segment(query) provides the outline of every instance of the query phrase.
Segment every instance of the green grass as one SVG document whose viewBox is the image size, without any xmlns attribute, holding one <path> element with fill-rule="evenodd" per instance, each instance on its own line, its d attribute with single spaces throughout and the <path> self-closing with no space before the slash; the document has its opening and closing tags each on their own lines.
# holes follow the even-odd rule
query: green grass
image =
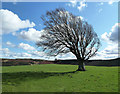
<svg viewBox="0 0 120 94">
<path fill-rule="evenodd" d="M 42 65 L 37 65 L 29 66 L 31 65 L 18 66 L 14 66 L 2 67 L 2 80 L 3 82 L 2 87 L 2 91 L 5 92 L 118 92 L 118 67 L 106 67 L 86 66 L 86 70 L 88 71 L 78 72 L 73 73 L 77 68 L 79 66 L 73 65 L 64 65 L 48 64 L 44 64 Z"/>
</svg>

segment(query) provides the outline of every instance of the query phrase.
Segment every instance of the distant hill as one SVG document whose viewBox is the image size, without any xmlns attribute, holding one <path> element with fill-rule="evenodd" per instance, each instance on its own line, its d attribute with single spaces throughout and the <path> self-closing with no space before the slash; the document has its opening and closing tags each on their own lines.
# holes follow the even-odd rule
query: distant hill
<svg viewBox="0 0 120 94">
<path fill-rule="evenodd" d="M 41 64 L 66 64 L 77 65 L 78 63 L 76 59 L 66 60 L 58 60 L 52 61 L 37 59 L 1 59 L 2 61 L 2 66 L 11 66 L 22 65 L 26 65 Z M 120 66 L 120 58 L 115 58 L 117 59 L 105 60 L 89 60 L 85 61 L 85 64 L 91 66 Z"/>
<path fill-rule="evenodd" d="M 105 60 L 89 60 L 85 61 L 85 64 L 91 66 L 120 66 L 120 58 L 115 58 L 117 59 Z M 69 60 L 57 60 L 56 63 L 59 64 L 67 64 L 78 65 L 78 63 L 76 59 L 73 59 Z"/>
<path fill-rule="evenodd" d="M 53 64 L 54 62 L 44 60 L 38 59 L 2 59 L 2 66 L 10 66 L 23 65 L 27 65 L 40 64 Z"/>
</svg>

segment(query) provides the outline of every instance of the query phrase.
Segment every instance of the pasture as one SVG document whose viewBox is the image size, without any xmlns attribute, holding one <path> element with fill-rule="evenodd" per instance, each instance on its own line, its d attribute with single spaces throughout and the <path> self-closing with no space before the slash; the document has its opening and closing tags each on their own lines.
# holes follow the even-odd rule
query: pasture
<svg viewBox="0 0 120 94">
<path fill-rule="evenodd" d="M 2 67 L 2 92 L 118 92 L 118 67 L 112 67 L 94 66 L 86 66 L 86 71 L 75 72 L 78 66 L 76 65 L 69 65 L 51 64 L 42 64 L 40 65 L 31 65 L 11 66 L 6 66 Z"/>
</svg>

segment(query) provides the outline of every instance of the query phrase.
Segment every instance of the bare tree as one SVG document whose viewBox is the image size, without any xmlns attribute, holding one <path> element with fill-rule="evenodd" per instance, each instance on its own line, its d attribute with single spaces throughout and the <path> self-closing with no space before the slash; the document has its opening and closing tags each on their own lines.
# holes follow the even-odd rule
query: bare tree
<svg viewBox="0 0 120 94">
<path fill-rule="evenodd" d="M 56 9 L 53 11 L 47 11 L 46 14 L 41 17 L 44 22 L 45 27 L 44 30 L 45 30 L 43 35 L 39 38 L 42 40 L 36 43 L 38 47 L 42 47 L 40 48 L 48 54 L 48 55 L 52 56 L 56 56 L 61 53 L 65 53 L 72 52 L 76 57 L 79 65 L 77 70 L 80 71 L 85 71 L 84 62 L 84 61 L 89 59 L 91 57 L 95 55 L 98 50 L 100 46 L 100 41 L 97 35 L 94 31 L 91 25 L 89 25 L 86 21 L 82 21 L 80 16 L 76 16 L 62 8 L 58 8 L 60 9 Z"/>
</svg>

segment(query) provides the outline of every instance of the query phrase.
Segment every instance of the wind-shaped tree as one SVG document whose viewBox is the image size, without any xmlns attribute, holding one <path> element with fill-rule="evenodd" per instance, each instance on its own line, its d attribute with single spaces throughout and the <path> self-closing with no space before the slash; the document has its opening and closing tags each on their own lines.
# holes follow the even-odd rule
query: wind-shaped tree
<svg viewBox="0 0 120 94">
<path fill-rule="evenodd" d="M 98 50 L 100 46 L 100 41 L 97 35 L 94 31 L 92 26 L 90 25 L 85 21 L 81 20 L 81 18 L 80 16 L 76 16 L 62 8 L 58 8 L 60 9 L 55 9 L 54 11 L 50 11 L 46 12 L 46 15 L 44 15 L 41 17 L 43 21 L 45 26 L 44 30 L 44 34 L 39 38 L 42 40 L 36 43 L 38 47 L 42 47 L 40 48 L 48 54 L 48 55 L 52 56 L 56 56 L 61 53 L 65 53 L 72 52 L 76 57 L 78 61 L 78 66 L 79 64 L 77 71 L 85 71 L 84 62 L 84 60 L 88 60 L 91 57 L 95 55 Z"/>
</svg>

